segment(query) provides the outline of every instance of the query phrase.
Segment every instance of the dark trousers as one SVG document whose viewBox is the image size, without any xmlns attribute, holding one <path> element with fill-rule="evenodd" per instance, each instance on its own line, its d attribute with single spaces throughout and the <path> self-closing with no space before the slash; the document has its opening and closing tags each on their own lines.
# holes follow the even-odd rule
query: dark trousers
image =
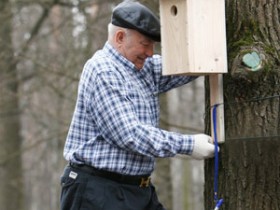
<svg viewBox="0 0 280 210">
<path fill-rule="evenodd" d="M 111 180 L 96 176 L 91 175 L 78 169 L 67 166 L 64 171 L 63 175 L 61 177 L 61 184 L 62 188 L 61 197 L 61 210 L 166 210 L 159 202 L 153 185 L 152 184 L 148 187 L 140 187 L 136 185 L 122 184 Z"/>
</svg>

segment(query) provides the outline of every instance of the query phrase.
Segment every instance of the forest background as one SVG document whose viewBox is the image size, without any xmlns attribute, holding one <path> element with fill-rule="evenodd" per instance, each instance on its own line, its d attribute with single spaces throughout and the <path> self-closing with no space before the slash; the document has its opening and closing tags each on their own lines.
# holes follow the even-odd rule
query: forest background
<svg viewBox="0 0 280 210">
<path fill-rule="evenodd" d="M 67 162 L 63 159 L 63 148 L 75 104 L 79 78 L 85 61 L 92 56 L 96 50 L 102 48 L 107 38 L 107 25 L 110 21 L 111 12 L 113 7 L 121 1 L 114 0 L 72 0 L 68 1 L 52 0 L 1 0 L 0 5 L 0 137 L 0 196 L 1 210 L 54 210 L 59 208 L 60 188 L 60 176 Z M 159 159 L 153 178 L 161 200 L 168 209 L 178 210 L 195 209 L 203 210 L 203 187 L 204 183 L 203 162 L 180 157 L 169 159 Z M 170 130 L 185 133 L 204 133 L 204 77 L 200 77 L 198 80 L 161 96 L 161 127 Z M 141 1 L 158 14 L 158 1 Z M 157 45 L 157 53 L 160 53 L 160 45 Z"/>
</svg>

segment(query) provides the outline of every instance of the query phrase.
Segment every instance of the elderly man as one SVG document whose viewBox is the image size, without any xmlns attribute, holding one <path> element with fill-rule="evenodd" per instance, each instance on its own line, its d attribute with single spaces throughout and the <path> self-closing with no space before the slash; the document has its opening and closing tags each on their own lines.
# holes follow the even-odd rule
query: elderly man
<svg viewBox="0 0 280 210">
<path fill-rule="evenodd" d="M 160 55 L 154 55 L 154 43 L 160 41 L 160 24 L 158 19 L 148 8 L 137 2 L 126 2 L 118 5 L 113 11 L 111 22 L 108 27 L 108 40 L 102 49 L 98 51 L 85 64 L 80 80 L 76 106 L 64 149 L 64 156 L 69 163 L 61 178 L 62 191 L 61 198 L 61 210 L 165 210 L 158 200 L 153 184 L 149 178 L 154 169 L 155 158 L 171 157 L 177 154 L 188 155 L 197 159 L 202 159 L 212 157 L 214 152 L 214 146 L 211 142 L 211 138 L 205 134 L 189 135 L 171 132 L 158 128 L 159 114 L 159 107 L 158 94 L 187 83 L 195 79 L 197 77 L 181 76 L 162 76 L 162 61 Z"/>
</svg>

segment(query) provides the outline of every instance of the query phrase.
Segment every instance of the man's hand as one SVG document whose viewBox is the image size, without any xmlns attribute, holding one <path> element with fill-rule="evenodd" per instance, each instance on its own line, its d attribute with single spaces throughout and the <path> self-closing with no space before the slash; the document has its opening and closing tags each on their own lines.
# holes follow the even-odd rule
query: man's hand
<svg viewBox="0 0 280 210">
<path fill-rule="evenodd" d="M 215 146 L 214 146 L 212 138 L 210 136 L 203 134 L 198 134 L 194 135 L 194 146 L 192 154 L 190 156 L 195 159 L 202 160 L 208 158 L 214 157 Z"/>
</svg>

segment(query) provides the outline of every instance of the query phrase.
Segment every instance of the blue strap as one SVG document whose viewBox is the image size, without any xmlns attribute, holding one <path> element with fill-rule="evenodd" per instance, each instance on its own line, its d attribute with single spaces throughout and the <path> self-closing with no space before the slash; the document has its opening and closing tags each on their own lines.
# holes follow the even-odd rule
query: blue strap
<svg viewBox="0 0 280 210">
<path fill-rule="evenodd" d="M 219 208 L 222 204 L 223 203 L 223 199 L 220 199 L 219 201 L 218 194 L 218 180 L 219 162 L 219 156 L 218 145 L 217 128 L 217 108 L 219 104 L 215 104 L 213 107 L 213 113 L 212 111 L 213 117 L 213 127 L 214 139 L 215 151 L 214 156 L 215 154 L 214 165 L 214 200 L 216 204 L 216 205 L 215 209 L 219 209 Z"/>
</svg>

